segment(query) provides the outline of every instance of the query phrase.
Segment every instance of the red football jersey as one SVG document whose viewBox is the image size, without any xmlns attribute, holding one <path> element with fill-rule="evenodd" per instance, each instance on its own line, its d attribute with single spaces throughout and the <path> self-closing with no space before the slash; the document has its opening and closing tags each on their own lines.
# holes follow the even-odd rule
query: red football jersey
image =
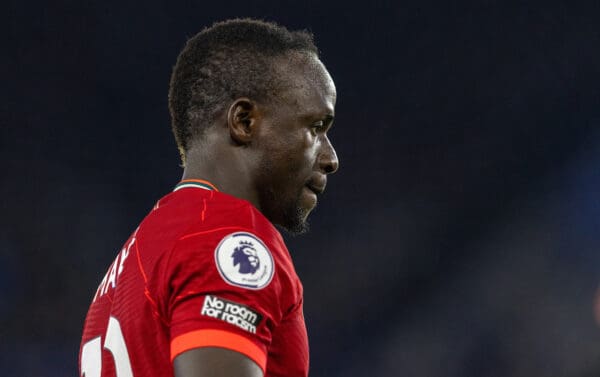
<svg viewBox="0 0 600 377">
<path fill-rule="evenodd" d="M 288 251 L 280 234 L 268 220 L 248 202 L 217 191 L 209 182 L 197 180 L 186 180 L 178 184 L 174 192 L 162 198 L 126 242 L 97 289 L 85 321 L 79 357 L 80 376 L 90 377 L 173 376 L 172 360 L 179 354 L 197 347 L 220 347 L 240 352 L 255 361 L 268 376 L 304 377 L 308 375 L 308 344 L 303 315 L 303 289 L 295 271 Z"/>
</svg>

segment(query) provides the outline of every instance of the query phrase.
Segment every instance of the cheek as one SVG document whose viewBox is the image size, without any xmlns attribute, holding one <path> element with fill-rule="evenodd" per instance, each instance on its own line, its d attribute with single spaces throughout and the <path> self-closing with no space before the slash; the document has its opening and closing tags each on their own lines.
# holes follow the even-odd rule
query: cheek
<svg viewBox="0 0 600 377">
<path fill-rule="evenodd" d="M 273 138 L 263 145 L 264 149 L 263 167 L 260 173 L 262 177 L 261 181 L 267 183 L 264 187 L 268 187 L 271 192 L 286 196 L 296 196 L 298 190 L 301 190 L 304 181 L 308 179 L 314 167 L 316 157 L 316 151 L 318 150 L 317 139 L 311 134 L 309 130 L 299 130 L 293 134 L 288 134 L 278 138 Z"/>
<path fill-rule="evenodd" d="M 318 147 L 318 143 L 316 138 L 308 131 L 301 134 L 294 142 L 289 144 L 288 154 L 290 159 L 293 160 L 299 169 L 303 169 L 312 168 L 312 162 L 314 161 Z"/>
<path fill-rule="evenodd" d="M 288 139 L 282 143 L 282 147 L 273 154 L 281 168 L 285 168 L 290 173 L 303 171 L 312 167 L 311 162 L 315 153 L 316 148 L 311 137 L 306 135 L 303 133 L 299 133 L 296 137 Z"/>
</svg>

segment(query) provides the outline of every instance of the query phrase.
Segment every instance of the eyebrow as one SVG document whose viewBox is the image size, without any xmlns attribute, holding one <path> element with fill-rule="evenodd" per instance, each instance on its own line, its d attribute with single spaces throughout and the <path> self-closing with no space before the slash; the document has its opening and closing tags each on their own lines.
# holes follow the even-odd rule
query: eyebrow
<svg viewBox="0 0 600 377">
<path fill-rule="evenodd" d="M 333 114 L 329 112 L 328 112 L 324 114 L 318 114 L 310 113 L 298 115 L 303 119 L 310 120 L 321 120 L 325 123 L 329 123 L 327 124 L 333 123 L 334 119 L 335 118 Z"/>
</svg>

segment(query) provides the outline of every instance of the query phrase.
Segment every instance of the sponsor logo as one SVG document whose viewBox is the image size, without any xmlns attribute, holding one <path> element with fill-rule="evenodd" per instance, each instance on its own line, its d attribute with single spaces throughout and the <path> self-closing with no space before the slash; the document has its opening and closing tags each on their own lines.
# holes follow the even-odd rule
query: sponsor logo
<svg viewBox="0 0 600 377">
<path fill-rule="evenodd" d="M 241 232 L 237 232 L 224 237 L 215 250 L 215 261 L 219 272 L 221 276 L 228 284 L 251 289 L 261 289 L 267 286 L 271 281 L 274 274 L 274 264 L 271 254 L 263 242 L 257 237 L 249 233 Z"/>
<path fill-rule="evenodd" d="M 244 305 L 240 304 L 214 296 L 206 295 L 201 312 L 202 315 L 218 319 L 239 327 L 251 333 L 256 334 L 256 328 L 262 319 L 261 315 L 255 311 Z"/>
</svg>

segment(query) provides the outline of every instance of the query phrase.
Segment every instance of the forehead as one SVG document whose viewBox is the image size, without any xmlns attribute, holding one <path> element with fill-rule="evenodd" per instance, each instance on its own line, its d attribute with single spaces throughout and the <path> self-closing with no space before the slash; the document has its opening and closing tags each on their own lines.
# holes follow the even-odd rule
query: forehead
<svg viewBox="0 0 600 377">
<path fill-rule="evenodd" d="M 294 53 L 277 59 L 275 66 L 278 75 L 282 80 L 278 96 L 280 100 L 289 105 L 296 107 L 296 110 L 302 113 L 313 113 L 333 115 L 337 95 L 335 86 L 333 81 L 327 70 L 319 59 L 314 54 L 306 55 L 307 54 Z"/>
</svg>

